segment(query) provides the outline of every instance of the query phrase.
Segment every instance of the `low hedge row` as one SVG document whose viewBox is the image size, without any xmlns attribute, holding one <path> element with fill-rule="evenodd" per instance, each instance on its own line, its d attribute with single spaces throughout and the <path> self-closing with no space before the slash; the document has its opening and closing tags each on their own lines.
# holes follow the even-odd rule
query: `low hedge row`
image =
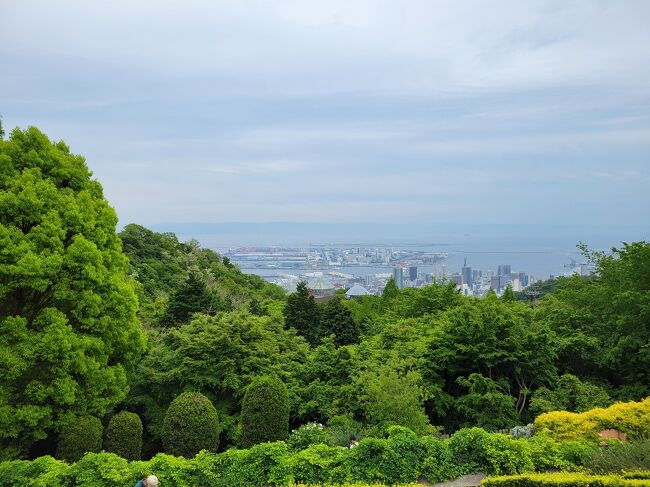
<svg viewBox="0 0 650 487">
<path fill-rule="evenodd" d="M 576 473 L 558 473 L 536 474 L 533 473 L 510 476 L 490 477 L 486 479 L 481 483 L 481 487 L 650 487 L 650 480 L 646 479 L 629 479 L 619 476 L 599 476 Z"/>
<path fill-rule="evenodd" d="M 31 461 L 13 461 L 0 464 L 0 486 L 41 485 L 51 487 L 83 486 L 90 487 L 130 487 L 140 478 L 153 473 L 158 476 L 165 487 L 194 487 L 198 485 L 217 487 L 305 484 L 344 484 L 348 482 L 395 484 L 416 483 L 422 476 L 432 483 L 449 480 L 473 471 L 483 471 L 490 474 L 515 474 L 550 468 L 559 469 L 571 466 L 560 444 L 544 436 L 535 437 L 529 440 L 511 438 L 505 435 L 488 433 L 479 428 L 460 430 L 448 440 L 417 436 L 407 428 L 392 426 L 387 439 L 366 438 L 353 448 L 348 448 L 314 444 L 297 453 L 284 442 L 263 443 L 246 450 L 234 449 L 218 454 L 203 451 L 190 460 L 160 453 L 148 461 L 129 461 L 110 453 L 90 453 L 71 465 L 46 457 Z"/>
</svg>

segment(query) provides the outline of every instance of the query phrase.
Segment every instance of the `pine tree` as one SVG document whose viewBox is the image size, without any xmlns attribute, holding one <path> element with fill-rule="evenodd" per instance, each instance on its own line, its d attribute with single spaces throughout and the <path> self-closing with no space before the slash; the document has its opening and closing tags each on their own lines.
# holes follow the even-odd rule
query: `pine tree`
<svg viewBox="0 0 650 487">
<path fill-rule="evenodd" d="M 214 299 L 202 279 L 195 273 L 190 273 L 188 280 L 175 291 L 170 298 L 166 312 L 161 321 L 166 326 L 174 326 L 187 323 L 193 313 L 197 312 L 210 313 L 214 311 Z"/>
<path fill-rule="evenodd" d="M 400 292 L 397 286 L 393 277 L 391 277 L 388 281 L 382 293 L 382 298 L 385 300 L 389 300 L 393 299 L 398 296 Z"/>
<path fill-rule="evenodd" d="M 317 345 L 322 337 L 319 312 L 313 296 L 311 295 L 304 282 L 300 282 L 297 287 L 296 291 L 288 297 L 287 304 L 284 310 L 285 321 L 286 325 L 295 328 L 300 335 L 306 338 L 311 345 Z"/>
</svg>

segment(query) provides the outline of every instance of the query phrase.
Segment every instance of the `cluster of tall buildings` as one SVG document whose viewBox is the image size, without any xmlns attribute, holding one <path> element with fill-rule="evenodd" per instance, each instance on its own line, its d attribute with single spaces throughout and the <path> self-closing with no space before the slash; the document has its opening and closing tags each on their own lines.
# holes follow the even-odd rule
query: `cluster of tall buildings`
<svg viewBox="0 0 650 487">
<path fill-rule="evenodd" d="M 417 266 L 398 266 L 393 269 L 393 277 L 397 286 L 401 289 L 405 287 L 419 287 L 431 282 L 455 282 L 463 294 L 467 295 L 484 296 L 489 290 L 493 290 L 498 294 L 502 294 L 509 285 L 515 291 L 522 291 L 536 280 L 523 271 L 513 272 L 510 264 L 502 264 L 498 266 L 496 272 L 491 270 L 485 271 L 474 269 L 468 265 L 466 258 L 460 272 L 449 273 L 446 265 L 441 262 L 434 263 L 431 274 L 418 274 Z"/>
</svg>

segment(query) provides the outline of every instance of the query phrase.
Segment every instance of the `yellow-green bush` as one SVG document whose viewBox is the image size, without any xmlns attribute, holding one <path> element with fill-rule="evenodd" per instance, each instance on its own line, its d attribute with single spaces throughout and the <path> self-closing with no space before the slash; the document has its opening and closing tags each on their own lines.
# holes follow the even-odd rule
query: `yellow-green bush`
<svg viewBox="0 0 650 487">
<path fill-rule="evenodd" d="M 627 434 L 632 438 L 650 435 L 650 396 L 643 401 L 637 402 L 617 403 L 607 408 L 597 408 L 581 413 L 573 413 L 565 411 L 556 411 L 542 414 L 535 419 L 535 425 L 540 430 L 548 430 L 554 438 L 563 441 L 583 438 L 597 441 L 599 431 L 612 428 Z"/>
<path fill-rule="evenodd" d="M 640 479 L 627 479 L 620 476 L 608 475 L 610 476 L 598 476 L 575 473 L 550 473 L 546 474 L 525 474 L 510 476 L 490 477 L 482 481 L 481 487 L 650 487 L 650 480 Z"/>
<path fill-rule="evenodd" d="M 633 471 L 624 471 L 622 475 L 624 478 L 629 479 L 645 479 L 650 480 L 650 470 L 637 470 Z"/>
</svg>

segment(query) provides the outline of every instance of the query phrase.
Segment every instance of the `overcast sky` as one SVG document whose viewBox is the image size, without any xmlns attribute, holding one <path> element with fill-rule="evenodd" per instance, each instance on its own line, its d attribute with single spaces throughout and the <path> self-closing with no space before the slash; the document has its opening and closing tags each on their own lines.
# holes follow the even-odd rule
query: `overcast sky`
<svg viewBox="0 0 650 487">
<path fill-rule="evenodd" d="M 503 1 L 301 1 L 60 1 L 0 0 L 0 111 L 6 129 L 36 125 L 53 138 L 65 140 L 74 152 L 84 155 L 123 223 L 308 221 L 313 222 L 399 222 L 648 224 L 650 211 L 650 1 Z"/>
</svg>

